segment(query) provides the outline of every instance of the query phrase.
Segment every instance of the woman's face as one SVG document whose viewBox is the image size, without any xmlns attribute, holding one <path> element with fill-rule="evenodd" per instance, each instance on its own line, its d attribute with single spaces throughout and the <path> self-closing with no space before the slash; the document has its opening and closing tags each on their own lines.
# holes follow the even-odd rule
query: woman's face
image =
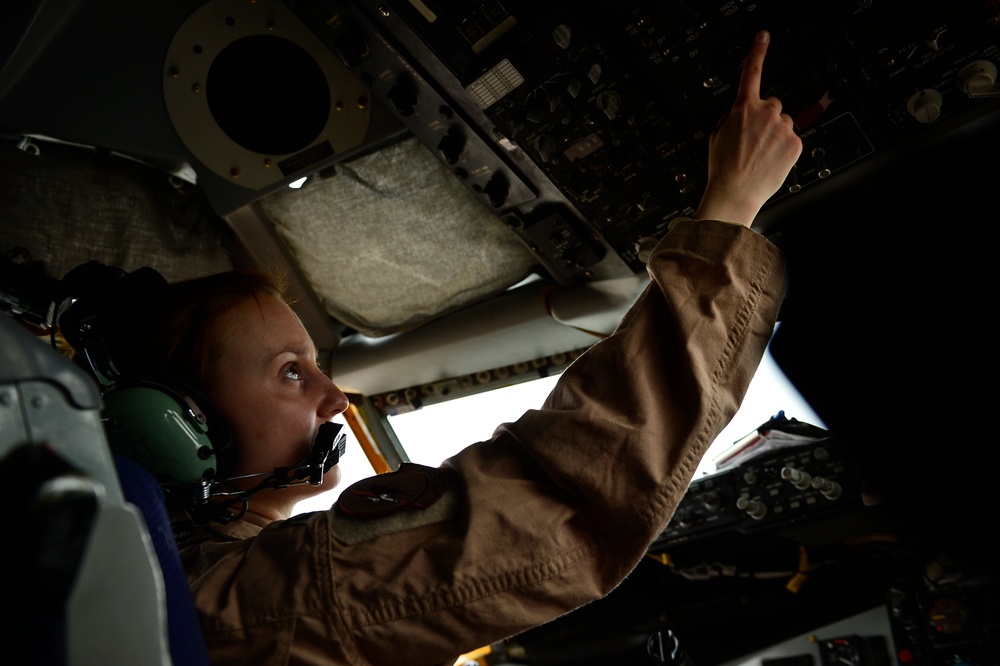
<svg viewBox="0 0 1000 666">
<path fill-rule="evenodd" d="M 311 450 L 319 426 L 346 410 L 349 403 L 347 397 L 317 366 L 315 345 L 292 309 L 276 297 L 262 294 L 258 302 L 247 298 L 223 316 L 216 330 L 221 339 L 221 353 L 213 362 L 214 382 L 210 398 L 232 427 L 236 448 L 234 476 L 267 472 L 296 463 Z M 299 485 L 277 491 L 283 500 L 294 501 L 332 488 L 340 481 L 340 470 L 334 466 L 324 477 L 322 486 Z"/>
</svg>

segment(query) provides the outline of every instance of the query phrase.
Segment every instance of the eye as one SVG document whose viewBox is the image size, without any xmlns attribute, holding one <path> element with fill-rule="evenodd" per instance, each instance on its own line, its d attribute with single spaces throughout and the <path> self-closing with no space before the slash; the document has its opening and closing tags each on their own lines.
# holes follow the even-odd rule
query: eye
<svg viewBox="0 0 1000 666">
<path fill-rule="evenodd" d="M 294 364 L 290 364 L 283 369 L 283 374 L 285 378 L 295 381 L 301 381 L 302 377 L 298 371 L 298 366 Z"/>
</svg>

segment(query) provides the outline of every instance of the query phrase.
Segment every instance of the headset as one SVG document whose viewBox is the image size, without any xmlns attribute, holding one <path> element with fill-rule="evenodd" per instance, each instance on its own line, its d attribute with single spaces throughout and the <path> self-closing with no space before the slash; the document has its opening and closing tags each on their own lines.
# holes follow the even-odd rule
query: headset
<svg viewBox="0 0 1000 666">
<path fill-rule="evenodd" d="M 32 298 L 33 304 L 48 301 L 48 305 L 18 312 L 36 327 L 51 329 L 53 346 L 57 329 L 101 388 L 103 421 L 111 452 L 134 460 L 157 478 L 171 503 L 185 509 L 196 524 L 212 521 L 226 523 L 243 516 L 250 498 L 262 490 L 302 484 L 321 485 L 324 473 L 338 463 L 346 448 L 346 437 L 339 422 L 322 424 L 310 452 L 294 465 L 242 476 L 223 478 L 218 475 L 219 458 L 233 446 L 231 427 L 206 396 L 189 384 L 169 375 L 136 376 L 115 350 L 167 288 L 167 281 L 155 270 L 146 266 L 131 272 L 92 261 L 70 270 L 62 280 L 47 284 L 48 298 Z M 11 294 L 25 291 L 4 286 L 0 293 Z M 258 479 L 256 485 L 235 484 L 250 479 Z M 234 505 L 243 505 L 235 514 L 231 509 Z"/>
</svg>

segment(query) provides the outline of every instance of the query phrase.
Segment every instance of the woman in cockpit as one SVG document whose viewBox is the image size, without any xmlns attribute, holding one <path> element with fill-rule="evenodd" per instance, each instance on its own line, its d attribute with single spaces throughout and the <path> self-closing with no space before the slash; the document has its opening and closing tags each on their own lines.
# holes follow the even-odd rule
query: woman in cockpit
<svg viewBox="0 0 1000 666">
<path fill-rule="evenodd" d="M 169 285 L 123 365 L 136 374 L 170 375 L 197 388 L 230 428 L 232 445 L 218 447 L 216 475 L 224 491 L 197 509 L 176 508 L 178 543 L 213 664 L 450 664 L 461 653 L 501 640 L 608 594 L 635 566 L 672 515 L 706 449 L 737 410 L 772 333 L 785 285 L 784 261 L 776 247 L 749 228 L 760 207 L 779 188 L 802 148 L 776 98 L 760 99 L 760 76 L 769 37 L 762 32 L 749 52 L 734 108 L 711 137 L 708 188 L 694 216 L 676 221 L 647 260 L 652 282 L 613 334 L 573 362 L 541 408 L 497 429 L 491 440 L 472 444 L 436 469 L 413 465 L 351 486 L 330 510 L 290 517 L 296 502 L 336 485 L 340 470 L 314 454 L 321 427 L 348 407 L 347 397 L 316 364 L 316 348 L 276 282 L 260 274 L 235 272 Z M 300 481 L 319 464 L 327 473 L 322 487 Z"/>
</svg>

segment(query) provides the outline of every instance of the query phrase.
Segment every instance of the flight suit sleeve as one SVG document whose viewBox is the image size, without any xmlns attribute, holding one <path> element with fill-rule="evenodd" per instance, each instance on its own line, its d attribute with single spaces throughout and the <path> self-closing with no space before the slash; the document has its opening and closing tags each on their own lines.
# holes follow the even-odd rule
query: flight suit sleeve
<svg viewBox="0 0 1000 666">
<path fill-rule="evenodd" d="M 458 474 L 452 515 L 431 521 L 414 516 L 414 526 L 352 543 L 337 540 L 335 524 L 330 555 L 336 604 L 342 614 L 340 628 L 370 664 L 399 663 L 401 645 L 422 664 L 448 663 L 459 653 L 500 640 L 607 594 L 631 571 L 674 512 L 708 446 L 736 412 L 771 337 L 785 285 L 784 261 L 776 247 L 748 228 L 723 222 L 677 220 L 649 258 L 650 284 L 611 335 L 581 356 L 565 371 L 541 409 L 529 411 L 518 421 L 500 426 L 490 440 L 472 445 L 444 463 Z"/>
</svg>

